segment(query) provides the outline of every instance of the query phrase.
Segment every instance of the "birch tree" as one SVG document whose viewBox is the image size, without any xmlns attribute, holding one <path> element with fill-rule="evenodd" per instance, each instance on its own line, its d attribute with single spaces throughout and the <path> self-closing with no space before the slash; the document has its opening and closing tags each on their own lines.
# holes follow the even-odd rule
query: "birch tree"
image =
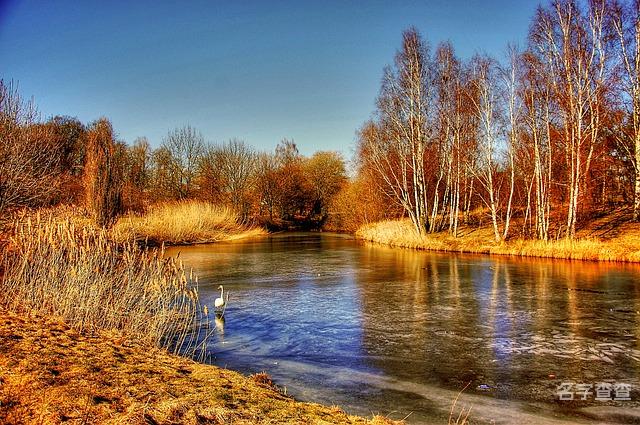
<svg viewBox="0 0 640 425">
<path fill-rule="evenodd" d="M 609 82 L 610 40 L 607 33 L 607 0 L 591 0 L 585 12 L 576 0 L 553 0 L 548 8 L 539 8 L 534 19 L 530 35 L 532 49 L 543 58 L 540 72 L 544 72 L 549 80 L 552 88 L 552 95 L 557 101 L 562 122 L 565 151 L 565 159 L 568 166 L 567 186 L 568 190 L 568 204 L 566 228 L 566 236 L 572 239 L 575 235 L 579 204 L 581 193 L 584 189 L 585 177 L 589 171 L 595 147 L 599 141 L 605 100 Z"/>
<path fill-rule="evenodd" d="M 473 74 L 473 85 L 474 91 L 469 97 L 474 107 L 480 123 L 478 138 L 477 167 L 473 170 L 484 188 L 486 193 L 483 200 L 490 211 L 495 240 L 499 242 L 502 238 L 498 222 L 498 194 L 496 190 L 494 175 L 496 171 L 496 156 L 499 133 L 499 116 L 496 69 L 496 65 L 493 60 L 485 56 L 475 56 L 472 64 Z"/>
<path fill-rule="evenodd" d="M 523 117 L 524 127 L 527 134 L 525 140 L 527 150 L 532 151 L 531 157 L 533 166 L 531 185 L 534 193 L 535 221 L 536 235 L 539 239 L 547 240 L 550 224 L 552 169 L 552 159 L 554 151 L 552 145 L 551 134 L 552 120 L 551 107 L 552 103 L 551 94 L 551 88 L 548 83 L 537 70 L 542 66 L 535 55 L 526 52 L 523 60 L 525 69 L 521 79 L 522 88 L 521 93 L 523 108 Z"/>
<path fill-rule="evenodd" d="M 461 79 L 462 74 L 460 61 L 458 60 L 450 43 L 445 43 L 437 47 L 435 65 L 437 101 L 436 105 L 439 133 L 437 140 L 437 147 L 438 168 L 436 184 L 434 190 L 434 199 L 431 218 L 431 231 L 440 230 L 436 223 L 438 211 L 439 192 L 440 184 L 444 178 L 445 186 L 441 213 L 442 221 L 448 214 L 448 229 L 453 236 L 457 236 L 459 211 L 460 211 L 460 194 L 464 167 L 462 150 L 463 128 L 464 123 L 463 110 L 464 98 Z"/>
<path fill-rule="evenodd" d="M 515 150 L 520 138 L 521 106 L 520 98 L 518 92 L 518 87 L 520 78 L 520 56 L 515 46 L 509 46 L 508 51 L 508 65 L 501 71 L 502 75 L 504 87 L 504 96 L 507 107 L 507 145 L 506 147 L 509 164 L 510 180 L 509 191 L 502 238 L 507 240 L 511 218 L 516 175 L 515 164 Z"/>
<path fill-rule="evenodd" d="M 621 74 L 621 87 L 626 98 L 624 104 L 630 122 L 622 124 L 618 142 L 631 160 L 635 171 L 634 188 L 633 220 L 640 220 L 640 1 L 633 0 L 625 2 L 617 2 L 611 7 L 613 27 L 617 36 Z"/>
<path fill-rule="evenodd" d="M 410 217 L 417 232 L 422 235 L 429 227 L 429 198 L 425 168 L 425 158 L 430 138 L 428 121 L 431 110 L 431 68 L 428 46 L 422 40 L 416 30 L 412 28 L 403 33 L 403 44 L 395 59 L 395 70 L 389 67 L 385 70 L 381 92 L 378 101 L 378 114 L 379 124 L 367 127 L 361 136 L 362 150 L 369 155 L 369 163 L 378 173 L 387 186 L 385 190 L 392 194 Z"/>
</svg>

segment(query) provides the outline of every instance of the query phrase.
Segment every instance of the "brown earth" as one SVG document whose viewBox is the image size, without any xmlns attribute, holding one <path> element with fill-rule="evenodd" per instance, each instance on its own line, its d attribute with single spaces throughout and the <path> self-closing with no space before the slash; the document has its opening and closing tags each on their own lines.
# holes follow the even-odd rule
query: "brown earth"
<svg viewBox="0 0 640 425">
<path fill-rule="evenodd" d="M 115 332 L 98 331 L 91 335 L 80 334 L 59 320 L 35 316 L 21 315 L 0 310 L 0 423 L 7 424 L 94 424 L 360 424 L 394 424 L 382 416 L 368 419 L 348 415 L 339 408 L 298 402 L 282 393 L 264 373 L 246 377 L 236 372 L 202 364 L 124 339 Z"/>
</svg>

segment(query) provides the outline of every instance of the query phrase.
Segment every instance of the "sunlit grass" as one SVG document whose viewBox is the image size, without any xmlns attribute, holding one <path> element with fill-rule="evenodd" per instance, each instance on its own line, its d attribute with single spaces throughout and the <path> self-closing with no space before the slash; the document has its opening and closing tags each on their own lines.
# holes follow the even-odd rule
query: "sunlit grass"
<svg viewBox="0 0 640 425">
<path fill-rule="evenodd" d="M 505 242 L 494 242 L 492 231 L 488 228 L 483 228 L 463 231 L 459 237 L 455 238 L 446 232 L 422 235 L 418 234 L 409 220 L 391 220 L 365 225 L 355 233 L 358 238 L 367 241 L 406 248 L 440 251 L 478 253 L 519 256 L 569 259 L 632 262 L 640 262 L 640 235 L 633 233 L 626 233 L 614 238 L 603 240 L 593 237 L 585 237 L 573 239 L 562 239 L 546 241 L 539 240 L 519 239 L 510 240 Z"/>
<path fill-rule="evenodd" d="M 227 208 L 201 201 L 183 201 L 179 202 L 165 203 L 152 206 L 144 215 L 131 215 L 120 218 L 112 230 L 114 237 L 118 240 L 126 240 L 131 239 L 146 240 L 158 243 L 164 242 L 174 244 L 226 241 L 262 235 L 266 233 L 262 228 L 247 225 L 239 220 L 237 215 Z"/>
</svg>

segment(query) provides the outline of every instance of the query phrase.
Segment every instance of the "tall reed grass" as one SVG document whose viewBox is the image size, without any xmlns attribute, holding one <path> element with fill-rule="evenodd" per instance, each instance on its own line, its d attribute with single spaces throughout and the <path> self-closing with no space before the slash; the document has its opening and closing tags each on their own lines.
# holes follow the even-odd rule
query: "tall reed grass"
<svg viewBox="0 0 640 425">
<path fill-rule="evenodd" d="M 173 244 L 195 243 L 225 241 L 261 235 L 265 233 L 263 229 L 244 224 L 231 209 L 200 201 L 192 200 L 160 204 L 153 206 L 143 215 L 131 215 L 120 218 L 113 230 L 114 237 L 118 240 L 128 240 L 132 239 L 145 240 L 157 243 L 163 242 Z"/>
<path fill-rule="evenodd" d="M 590 237 L 544 241 L 540 240 L 520 239 L 499 242 L 495 242 L 491 229 L 487 227 L 464 232 L 460 237 L 455 238 L 445 232 L 422 235 L 418 234 L 409 220 L 389 220 L 366 225 L 357 230 L 356 237 L 362 240 L 398 247 L 438 251 L 475 253 L 532 257 L 586 260 L 631 262 L 640 262 L 640 234 L 626 234 L 606 240 Z"/>
<path fill-rule="evenodd" d="M 109 238 L 106 231 L 85 226 L 78 228 L 68 219 L 60 220 L 51 215 L 38 214 L 16 223 L 8 245 L 3 250 L 3 263 L 4 275 L 0 281 L 0 304 L 13 311 L 57 316 L 79 331 L 88 332 L 101 329 L 118 331 L 125 337 L 181 353 L 190 348 L 195 349 L 199 326 L 202 318 L 197 287 L 197 278 L 186 272 L 182 264 L 171 258 L 163 258 L 162 249 L 149 251 L 132 242 L 118 243 Z"/>
</svg>

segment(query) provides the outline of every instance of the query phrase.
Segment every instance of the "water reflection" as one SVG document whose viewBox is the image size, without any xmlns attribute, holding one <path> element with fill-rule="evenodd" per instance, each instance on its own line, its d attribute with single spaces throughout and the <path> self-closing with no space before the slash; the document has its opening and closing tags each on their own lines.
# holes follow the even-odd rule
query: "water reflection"
<svg viewBox="0 0 640 425">
<path fill-rule="evenodd" d="M 266 370 L 279 382 L 300 398 L 344 406 L 357 413 L 383 412 L 413 413 L 409 421 L 439 421 L 445 416 L 434 392 L 438 389 L 456 391 L 470 381 L 472 389 L 485 384 L 489 390 L 483 394 L 504 399 L 552 403 L 557 381 L 570 380 L 580 382 L 625 381 L 637 387 L 640 368 L 639 332 L 640 287 L 636 284 L 640 271 L 636 266 L 542 260 L 518 260 L 507 258 L 428 253 L 359 244 L 349 238 L 317 234 L 281 235 L 253 242 L 174 248 L 168 254 L 181 253 L 182 259 L 200 275 L 202 299 L 210 304 L 217 295 L 215 288 L 222 283 L 231 294 L 225 321 L 215 323 L 217 333 L 210 346 L 217 364 L 251 373 Z M 440 404 L 446 403 L 450 396 L 442 395 Z"/>
<path fill-rule="evenodd" d="M 215 315 L 214 319 L 215 329 L 220 340 L 224 342 L 224 331 L 225 319 L 223 316 Z"/>
</svg>

